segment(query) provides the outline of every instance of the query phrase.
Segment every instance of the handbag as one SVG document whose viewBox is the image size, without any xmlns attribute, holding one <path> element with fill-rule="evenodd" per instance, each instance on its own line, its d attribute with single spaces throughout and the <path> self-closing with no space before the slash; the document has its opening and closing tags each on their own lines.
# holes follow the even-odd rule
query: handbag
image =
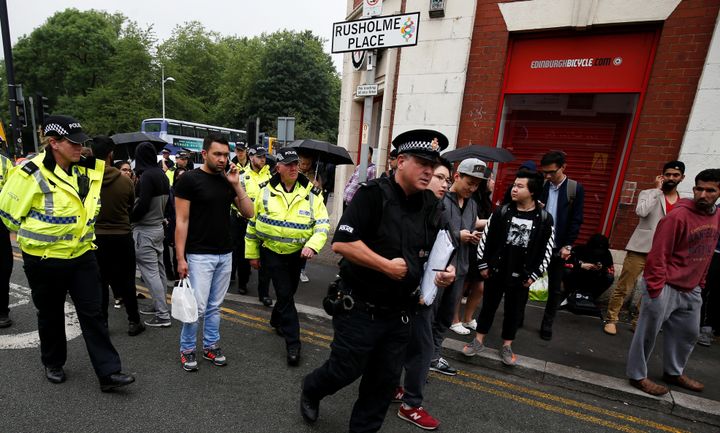
<svg viewBox="0 0 720 433">
<path fill-rule="evenodd" d="M 177 282 L 173 289 L 171 301 L 172 305 L 172 317 L 184 323 L 192 323 L 198 321 L 198 305 L 188 278 L 183 278 Z"/>
</svg>

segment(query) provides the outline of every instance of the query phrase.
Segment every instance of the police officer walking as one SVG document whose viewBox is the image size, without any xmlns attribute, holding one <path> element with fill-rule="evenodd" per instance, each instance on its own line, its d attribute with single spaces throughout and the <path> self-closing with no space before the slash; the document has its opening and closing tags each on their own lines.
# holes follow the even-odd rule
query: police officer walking
<svg viewBox="0 0 720 433">
<path fill-rule="evenodd" d="M 101 286 L 98 266 L 94 252 L 94 222 L 100 210 L 100 194 L 105 163 L 92 157 L 81 158 L 81 145 L 89 139 L 76 119 L 65 116 L 50 116 L 45 123 L 42 140 L 45 150 L 12 174 L 0 194 L 0 217 L 10 230 L 17 231 L 17 240 L 23 255 L 24 267 L 38 316 L 41 356 L 47 379 L 53 383 L 63 383 L 66 377 L 63 369 L 67 355 L 64 308 L 66 293 L 69 292 L 75 306 L 91 361 L 103 392 L 135 382 L 134 377 L 121 373 L 120 357 L 111 342 L 101 309 Z"/>
<path fill-rule="evenodd" d="M 329 229 L 328 214 L 320 191 L 304 176 L 298 173 L 299 158 L 294 148 L 283 148 L 277 152 L 277 173 L 263 186 L 255 200 L 255 216 L 249 222 L 247 230 L 245 255 L 250 261 L 250 265 L 257 270 L 262 267 L 270 274 L 277 297 L 270 321 L 277 333 L 285 338 L 286 344 L 288 365 L 298 366 L 300 358 L 300 349 L 299 320 L 293 298 L 299 283 L 300 271 L 303 260 L 311 259 L 324 247 Z"/>
<path fill-rule="evenodd" d="M 334 336 L 329 360 L 305 377 L 300 402 L 302 416 L 308 423 L 317 420 L 320 399 L 336 392 L 362 376 L 358 398 L 354 405 L 350 421 L 350 432 L 375 432 L 380 429 L 391 401 L 393 390 L 399 381 L 405 350 L 410 338 L 409 318 L 418 303 L 417 288 L 423 274 L 423 267 L 436 236 L 440 222 L 437 197 L 427 188 L 433 175 L 433 168 L 438 163 L 439 151 L 447 146 L 448 139 L 439 132 L 428 130 L 412 130 L 399 135 L 393 142 L 398 151 L 398 166 L 395 176 L 375 179 L 359 189 L 340 220 L 333 242 L 333 251 L 342 255 L 340 274 L 342 292 L 353 299 L 355 303 L 345 302 L 346 309 L 337 309 L 333 317 Z M 435 273 L 435 285 L 447 288 L 455 279 L 454 269 L 450 267 L 447 271 Z"/>
<path fill-rule="evenodd" d="M 0 328 L 6 328 L 12 326 L 12 321 L 9 315 L 9 285 L 13 267 L 13 262 L 12 247 L 10 238 L 10 234 L 5 225 L 0 224 Z M 0 153 L 0 190 L 2 189 L 8 177 L 13 164 L 8 158 Z"/>
</svg>

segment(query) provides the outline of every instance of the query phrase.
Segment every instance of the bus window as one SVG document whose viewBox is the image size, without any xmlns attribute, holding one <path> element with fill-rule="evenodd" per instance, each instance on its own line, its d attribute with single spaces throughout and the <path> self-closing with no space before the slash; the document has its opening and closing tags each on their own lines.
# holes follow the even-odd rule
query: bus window
<svg viewBox="0 0 720 433">
<path fill-rule="evenodd" d="M 196 135 L 197 138 L 204 138 L 208 135 L 208 131 L 207 128 L 201 127 L 195 127 Z"/>
<path fill-rule="evenodd" d="M 220 131 L 222 135 L 228 142 L 232 142 L 234 140 L 231 140 L 231 133 L 228 131 Z"/>
<path fill-rule="evenodd" d="M 153 121 L 154 122 L 143 122 L 143 132 L 152 133 L 159 133 L 161 130 L 161 122 L 157 122 Z"/>
<path fill-rule="evenodd" d="M 233 142 L 237 143 L 239 141 L 243 141 L 237 132 L 230 132 L 230 141 Z"/>
<path fill-rule="evenodd" d="M 181 130 L 182 130 L 182 134 L 181 135 L 189 137 L 195 137 L 195 132 L 193 127 L 191 126 L 186 125 L 182 125 Z"/>
<path fill-rule="evenodd" d="M 180 125 L 181 124 L 173 123 L 169 123 L 167 129 L 167 133 L 170 135 L 183 135 L 182 133 L 182 129 Z"/>
</svg>

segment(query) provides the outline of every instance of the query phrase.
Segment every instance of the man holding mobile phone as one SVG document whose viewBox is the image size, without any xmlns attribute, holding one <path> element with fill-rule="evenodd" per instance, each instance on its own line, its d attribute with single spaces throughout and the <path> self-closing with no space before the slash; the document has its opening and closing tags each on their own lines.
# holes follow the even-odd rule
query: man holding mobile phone
<svg viewBox="0 0 720 433">
<path fill-rule="evenodd" d="M 610 297 L 606 318 L 603 330 L 606 334 L 616 335 L 619 312 L 627 296 L 635 287 L 637 279 L 643 271 L 647 257 L 658 222 L 669 212 L 680 198 L 677 187 L 684 178 L 685 166 L 682 161 L 669 161 L 663 167 L 663 173 L 654 179 L 654 187 L 640 192 L 636 209 L 636 213 L 639 218 L 639 222 L 626 247 L 626 255 L 618 282 Z M 633 326 L 638 321 L 636 316 L 632 318 Z"/>
</svg>

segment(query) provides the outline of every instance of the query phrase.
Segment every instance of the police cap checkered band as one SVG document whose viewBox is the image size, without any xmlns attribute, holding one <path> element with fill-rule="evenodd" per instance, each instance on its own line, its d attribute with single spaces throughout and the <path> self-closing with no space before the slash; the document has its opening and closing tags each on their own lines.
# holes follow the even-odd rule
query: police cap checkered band
<svg viewBox="0 0 720 433">
<path fill-rule="evenodd" d="M 445 149 L 448 145 L 448 139 L 442 133 L 432 130 L 418 129 L 404 132 L 397 136 L 392 142 L 393 146 L 397 149 L 397 155 L 408 153 L 428 159 L 434 159 L 439 157 L 441 150 Z"/>
<path fill-rule="evenodd" d="M 72 117 L 59 115 L 48 116 L 45 122 L 43 129 L 44 136 L 61 137 L 67 138 L 70 141 L 79 144 L 84 143 L 91 139 L 82 131 L 82 127 L 80 123 Z"/>
<path fill-rule="evenodd" d="M 283 148 L 278 151 L 276 155 L 276 159 L 278 164 L 288 164 L 299 160 L 299 157 L 295 149 L 291 148 Z"/>
<path fill-rule="evenodd" d="M 237 151 L 237 149 L 244 150 L 248 148 L 247 143 L 243 141 L 239 141 L 235 143 L 235 147 Z"/>
</svg>

